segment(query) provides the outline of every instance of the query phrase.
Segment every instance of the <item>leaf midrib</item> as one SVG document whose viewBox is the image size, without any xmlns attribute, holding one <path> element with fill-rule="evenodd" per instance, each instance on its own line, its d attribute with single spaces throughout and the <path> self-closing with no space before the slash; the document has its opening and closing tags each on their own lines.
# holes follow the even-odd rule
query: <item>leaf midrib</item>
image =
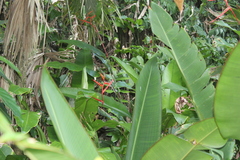
<svg viewBox="0 0 240 160">
<path fill-rule="evenodd" d="M 147 83 L 146 89 L 144 94 L 144 98 L 142 102 L 140 113 L 139 115 L 141 115 L 137 118 L 140 120 L 137 124 L 136 132 L 135 132 L 136 134 L 134 135 L 139 135 L 137 134 L 139 131 L 139 127 L 141 123 L 142 118 L 140 117 L 142 117 L 142 113 L 144 108 L 143 106 L 145 106 L 142 104 L 145 104 L 147 91 L 149 87 L 149 82 L 151 78 L 152 70 L 153 67 L 150 68 L 150 73 L 148 78 Z M 137 140 L 136 140 L 138 136 L 135 136 L 134 138 L 133 145 L 132 149 L 133 147 L 132 151 L 134 151 L 136 147 L 135 148 L 136 144 Z M 135 152 L 131 152 L 130 160 L 131 158 L 132 160 L 134 153 Z"/>
</svg>

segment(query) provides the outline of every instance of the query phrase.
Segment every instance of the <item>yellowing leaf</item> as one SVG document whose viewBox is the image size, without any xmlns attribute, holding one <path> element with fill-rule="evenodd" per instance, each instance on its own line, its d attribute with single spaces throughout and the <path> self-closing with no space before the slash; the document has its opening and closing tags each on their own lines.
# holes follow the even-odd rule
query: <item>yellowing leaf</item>
<svg viewBox="0 0 240 160">
<path fill-rule="evenodd" d="M 183 10 L 183 6 L 184 0 L 174 0 L 174 1 L 176 4 L 180 12 L 181 14 Z"/>
</svg>

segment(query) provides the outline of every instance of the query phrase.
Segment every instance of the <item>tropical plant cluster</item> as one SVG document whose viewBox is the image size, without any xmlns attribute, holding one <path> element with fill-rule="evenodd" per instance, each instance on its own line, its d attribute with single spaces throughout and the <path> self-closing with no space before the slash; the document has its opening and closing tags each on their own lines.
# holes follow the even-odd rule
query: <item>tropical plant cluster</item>
<svg viewBox="0 0 240 160">
<path fill-rule="evenodd" d="M 143 1 L 137 0 L 90 0 L 86 1 L 66 0 L 1 0 L 0 5 L 0 142 L 0 159 L 37 160 L 122 160 L 153 160 L 157 159 L 170 160 L 191 160 L 195 159 L 212 160 L 224 160 L 239 159 L 240 155 L 240 108 L 239 104 L 240 76 L 240 7 L 237 0 L 228 1 L 196 0 L 189 1 L 177 0 L 172 1 L 162 0 Z"/>
</svg>

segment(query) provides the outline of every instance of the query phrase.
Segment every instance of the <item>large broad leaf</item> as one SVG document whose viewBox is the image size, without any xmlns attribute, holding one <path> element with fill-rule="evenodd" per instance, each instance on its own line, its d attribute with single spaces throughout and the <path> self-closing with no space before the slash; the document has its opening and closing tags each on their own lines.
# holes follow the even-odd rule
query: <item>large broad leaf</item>
<svg viewBox="0 0 240 160">
<path fill-rule="evenodd" d="M 202 149 L 213 148 L 218 148 L 223 146 L 226 142 L 226 140 L 222 138 L 219 131 L 213 118 L 212 118 L 200 122 L 195 124 L 188 129 L 184 134 L 184 138 L 189 141 L 184 140 L 172 135 L 169 135 L 163 138 L 150 148 L 146 154 L 143 157 L 144 160 L 153 159 L 158 159 L 157 157 L 161 156 L 161 159 L 174 160 L 178 159 L 179 160 L 187 160 L 198 159 L 212 159 L 212 156 L 208 155 L 205 151 L 205 153 L 201 151 Z"/>
<path fill-rule="evenodd" d="M 68 151 L 75 157 L 79 159 L 93 159 L 99 156 L 95 147 L 81 124 L 78 119 L 74 112 L 69 105 L 66 100 L 57 87 L 50 75 L 45 67 L 44 67 L 42 72 L 41 87 L 43 98 L 48 112 L 55 128 L 57 134 L 60 140 Z"/>
<path fill-rule="evenodd" d="M 158 141 L 155 145 L 153 145 L 143 157 L 142 160 L 150 160 L 159 159 L 159 157 L 164 160 L 190 160 L 197 159 L 210 160 L 214 158 L 206 153 L 193 149 L 197 146 L 190 143 L 173 135 L 167 135 L 167 136 Z"/>
<path fill-rule="evenodd" d="M 226 142 L 227 140 L 222 137 L 216 124 L 213 118 L 211 118 L 197 123 L 190 127 L 184 134 L 185 139 L 186 139 L 194 144 L 198 144 L 204 146 L 214 148 L 219 148 L 223 146 Z"/>
<path fill-rule="evenodd" d="M 150 9 L 150 17 L 151 27 L 154 34 L 164 43 L 171 48 L 172 54 L 180 70 L 185 81 L 187 87 L 195 105 L 196 112 L 201 120 L 207 118 L 209 118 L 213 116 L 212 110 L 213 106 L 214 88 L 212 84 L 208 85 L 210 77 L 208 70 L 206 70 L 206 66 L 205 62 L 203 58 L 200 54 L 195 44 L 191 43 L 191 39 L 187 34 L 184 29 L 179 29 L 179 25 L 173 25 L 173 21 L 169 14 L 167 14 L 165 10 L 156 4 L 152 2 L 152 9 Z"/>
<path fill-rule="evenodd" d="M 239 135 L 240 127 L 240 115 L 239 117 L 240 109 L 239 101 L 240 99 L 240 46 L 240 42 L 230 55 L 225 65 L 217 85 L 216 94 L 214 105 L 214 110 L 216 122 L 218 126 L 223 137 L 228 138 L 239 139 L 240 141 L 240 133 Z"/>
<path fill-rule="evenodd" d="M 160 138 L 161 130 L 161 90 L 160 77 L 160 73 L 157 66 L 157 61 L 156 56 L 146 63 L 145 67 L 141 71 L 138 81 L 136 85 L 136 99 L 134 109 L 131 129 L 127 147 L 126 160 L 135 160 L 140 159 L 150 146 L 151 146 Z"/>
</svg>

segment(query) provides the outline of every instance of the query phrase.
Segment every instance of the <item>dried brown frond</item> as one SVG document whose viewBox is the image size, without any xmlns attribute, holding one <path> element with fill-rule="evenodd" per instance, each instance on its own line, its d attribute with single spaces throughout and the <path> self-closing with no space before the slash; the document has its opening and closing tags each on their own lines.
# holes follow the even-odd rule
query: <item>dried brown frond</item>
<svg viewBox="0 0 240 160">
<path fill-rule="evenodd" d="M 13 62 L 17 61 L 18 65 L 18 67 L 22 70 L 24 67 L 25 62 L 26 62 L 30 55 L 37 46 L 39 37 L 38 30 L 39 24 L 43 22 L 44 18 L 43 13 L 39 0 L 14 0 L 10 6 L 9 14 L 8 17 L 8 21 L 5 33 L 4 42 L 4 53 L 8 59 L 9 59 Z"/>
<path fill-rule="evenodd" d="M 38 29 L 44 22 L 46 25 L 46 21 L 44 17 L 44 13 L 41 7 L 40 0 L 15 0 L 11 2 L 9 7 L 8 18 L 7 16 L 8 21 L 5 32 L 4 37 L 4 55 L 20 69 L 23 75 L 21 81 L 18 77 L 14 77 L 14 71 L 11 76 L 14 78 L 8 78 L 12 81 L 17 80 L 16 83 L 21 86 L 25 86 L 26 76 L 26 72 L 28 68 L 28 63 L 32 61 L 28 58 L 31 57 L 37 52 L 36 49 L 38 45 L 38 42 L 41 37 Z"/>
</svg>

